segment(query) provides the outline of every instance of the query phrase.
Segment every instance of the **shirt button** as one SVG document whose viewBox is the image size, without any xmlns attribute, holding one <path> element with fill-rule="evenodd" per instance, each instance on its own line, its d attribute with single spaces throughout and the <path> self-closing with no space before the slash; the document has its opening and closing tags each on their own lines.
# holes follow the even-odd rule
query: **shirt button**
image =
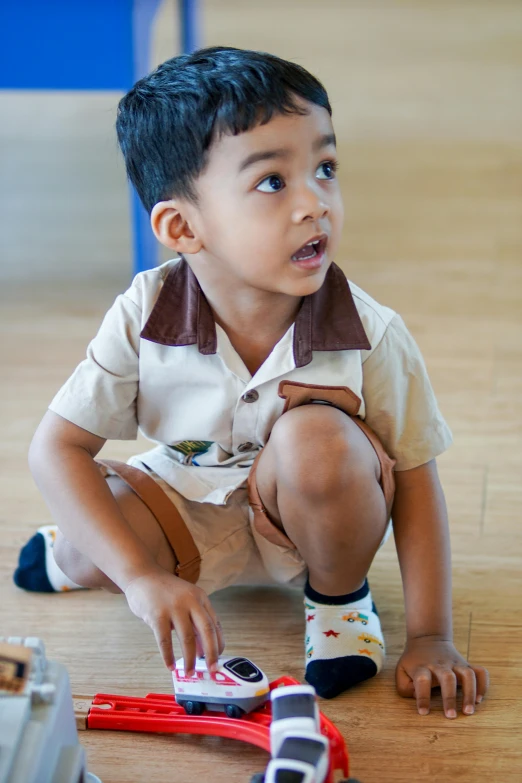
<svg viewBox="0 0 522 783">
<path fill-rule="evenodd" d="M 242 400 L 246 403 L 252 403 L 258 400 L 259 398 L 259 394 L 256 390 L 252 390 L 247 392 L 242 396 Z"/>
<path fill-rule="evenodd" d="M 241 444 L 238 446 L 238 451 L 241 452 L 247 452 L 253 449 L 254 448 L 254 444 L 250 442 L 246 442 Z"/>
</svg>

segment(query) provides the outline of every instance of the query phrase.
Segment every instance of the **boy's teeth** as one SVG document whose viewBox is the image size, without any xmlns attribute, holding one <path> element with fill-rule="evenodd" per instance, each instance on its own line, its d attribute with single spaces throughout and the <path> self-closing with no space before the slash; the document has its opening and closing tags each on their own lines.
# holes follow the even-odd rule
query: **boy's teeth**
<svg viewBox="0 0 522 783">
<path fill-rule="evenodd" d="M 314 243 L 309 243 L 301 248 L 297 253 L 292 256 L 292 260 L 307 260 L 313 257 L 317 254 L 317 242 L 312 242 Z"/>
</svg>

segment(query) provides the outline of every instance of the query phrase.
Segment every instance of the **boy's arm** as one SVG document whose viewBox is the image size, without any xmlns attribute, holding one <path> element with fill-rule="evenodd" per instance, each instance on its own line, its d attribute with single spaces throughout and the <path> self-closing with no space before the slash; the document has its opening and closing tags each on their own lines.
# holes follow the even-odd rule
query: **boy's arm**
<svg viewBox="0 0 522 783">
<path fill-rule="evenodd" d="M 453 646 L 451 587 L 451 559 L 448 523 L 445 500 L 438 476 L 435 459 L 419 467 L 395 473 L 396 491 L 392 514 L 394 534 L 402 576 L 405 601 L 407 638 L 406 648 L 397 665 L 396 680 L 399 693 L 403 696 L 416 696 L 418 711 L 425 715 L 429 710 L 431 688 L 440 685 L 446 717 L 456 717 L 456 686 L 461 683 L 463 691 L 463 711 L 468 714 L 473 713 L 475 701 L 481 701 L 487 689 L 488 677 L 486 670 L 478 666 L 470 666 Z"/>
<path fill-rule="evenodd" d="M 208 598 L 202 589 L 160 568 L 144 543 L 125 520 L 115 499 L 94 460 L 106 440 L 91 433 L 51 411 L 47 411 L 30 445 L 29 463 L 32 474 L 58 526 L 67 540 L 115 583 L 125 594 L 131 610 L 151 627 L 166 665 L 171 668 L 174 664 L 171 631 L 175 629 L 180 641 L 187 671 L 193 671 L 196 654 L 205 654 L 209 668 L 213 670 L 223 646 L 221 627 Z"/>
<path fill-rule="evenodd" d="M 90 560 L 124 592 L 129 582 L 146 571 L 155 568 L 155 562 L 141 540 L 129 527 L 122 515 L 118 505 L 94 460 L 106 441 L 102 438 L 81 428 L 51 411 L 47 411 L 32 440 L 29 452 L 29 464 L 32 475 L 49 508 L 56 523 L 67 540 Z"/>
</svg>

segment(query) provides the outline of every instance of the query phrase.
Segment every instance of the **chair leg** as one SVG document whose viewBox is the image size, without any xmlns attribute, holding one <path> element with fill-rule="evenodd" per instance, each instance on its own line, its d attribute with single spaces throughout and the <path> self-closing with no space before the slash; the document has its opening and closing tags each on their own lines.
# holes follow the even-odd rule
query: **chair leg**
<svg viewBox="0 0 522 783">
<path fill-rule="evenodd" d="M 134 269 L 134 274 L 157 266 L 159 258 L 159 245 L 151 229 L 149 216 L 141 203 L 137 194 L 133 187 L 129 185 L 131 192 L 132 235 L 133 247 Z"/>
<path fill-rule="evenodd" d="M 180 42 L 182 53 L 190 53 L 200 47 L 200 28 L 198 22 L 199 0 L 179 0 L 180 28 L 181 39 Z"/>
<path fill-rule="evenodd" d="M 133 187 L 130 185 L 131 193 L 132 237 L 134 261 L 134 274 L 154 267 L 158 264 L 159 256 L 159 245 L 151 230 L 149 217 L 142 205 Z M 134 76 L 136 81 L 150 71 L 150 34 L 153 19 L 159 4 L 159 0 L 134 0 L 133 17 L 133 32 Z M 181 39 L 180 44 L 182 53 L 188 53 L 198 48 L 200 36 L 198 20 L 199 0 L 178 0 Z"/>
</svg>

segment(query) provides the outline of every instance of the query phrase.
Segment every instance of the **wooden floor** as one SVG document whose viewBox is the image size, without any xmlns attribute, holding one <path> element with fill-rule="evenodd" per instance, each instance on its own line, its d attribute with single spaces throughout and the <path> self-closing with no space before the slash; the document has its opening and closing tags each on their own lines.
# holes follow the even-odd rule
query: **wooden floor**
<svg viewBox="0 0 522 783">
<path fill-rule="evenodd" d="M 339 0 L 245 3 L 238 0 L 208 0 L 204 5 L 205 41 L 269 50 L 302 63 L 323 79 L 332 96 L 348 216 L 339 260 L 348 275 L 377 299 L 400 311 L 422 348 L 442 410 L 454 432 L 455 444 L 439 461 L 450 510 L 453 550 L 455 633 L 459 650 L 491 671 L 491 691 L 475 715 L 450 722 L 442 716 L 439 699 L 429 717 L 418 717 L 413 702 L 400 699 L 394 690 L 393 671 L 405 637 L 400 575 L 392 541 L 378 555 L 369 576 L 387 640 L 388 658 L 380 677 L 322 706 L 326 714 L 338 724 L 349 746 L 353 773 L 364 783 L 522 781 L 522 5 L 518 2 L 403 2 Z M 95 592 L 52 596 L 25 594 L 10 581 L 19 548 L 36 526 L 50 519 L 26 467 L 29 440 L 51 397 L 79 361 L 107 306 L 130 279 L 129 233 L 124 175 L 112 128 L 118 95 L 0 94 L 0 215 L 1 361 L 0 408 L 0 634 L 42 636 L 50 657 L 67 664 L 74 693 L 115 692 L 134 694 L 170 690 L 169 675 L 161 664 L 151 631 L 129 613 L 123 599 Z M 230 740 L 88 732 L 82 735 L 91 768 L 107 783 L 156 781 L 243 783 L 267 761 L 263 752 Z M 277 589 L 235 589 L 213 597 L 227 636 L 228 651 L 248 654 L 274 678 L 285 673 L 301 678 L 303 620 L 300 594 Z M 166 4 L 156 34 L 156 59 L 172 55 L 172 9 Z M 105 452 L 121 458 L 142 447 L 139 443 L 113 443 Z"/>
</svg>

